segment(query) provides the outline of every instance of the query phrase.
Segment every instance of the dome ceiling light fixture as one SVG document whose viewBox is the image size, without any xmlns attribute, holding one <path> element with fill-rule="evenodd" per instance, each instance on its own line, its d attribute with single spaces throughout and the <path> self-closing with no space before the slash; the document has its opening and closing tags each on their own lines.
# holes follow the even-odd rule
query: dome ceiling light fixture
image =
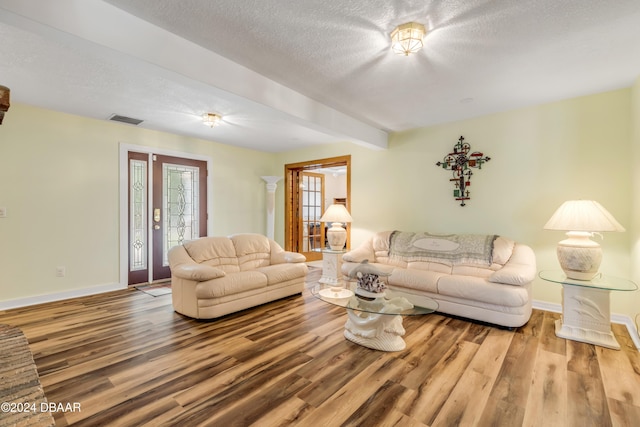
<svg viewBox="0 0 640 427">
<path fill-rule="evenodd" d="M 220 115 L 213 113 L 206 113 L 204 114 L 203 115 L 203 124 L 204 124 L 211 127 L 212 128 L 217 126 L 222 123 L 222 118 Z"/>
<path fill-rule="evenodd" d="M 392 49 L 395 53 L 407 56 L 420 50 L 423 46 L 423 39 L 426 33 L 424 25 L 414 22 L 411 22 L 403 24 L 396 27 L 390 35 L 392 42 Z"/>
</svg>

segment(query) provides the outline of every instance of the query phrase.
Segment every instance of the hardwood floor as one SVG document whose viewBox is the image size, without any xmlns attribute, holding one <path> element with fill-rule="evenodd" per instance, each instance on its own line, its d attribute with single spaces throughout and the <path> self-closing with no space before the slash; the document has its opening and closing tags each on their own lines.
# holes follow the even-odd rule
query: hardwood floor
<svg viewBox="0 0 640 427">
<path fill-rule="evenodd" d="M 623 348 L 617 351 L 557 338 L 552 325 L 558 314 L 535 310 L 529 323 L 513 332 L 437 314 L 405 318 L 407 350 L 391 353 L 370 350 L 345 340 L 342 334 L 346 316 L 344 309 L 326 304 L 305 293 L 211 321 L 196 321 L 173 312 L 170 295 L 154 296 L 133 289 L 0 312 L 0 322 L 20 327 L 28 338 L 48 401 L 68 407 L 79 403 L 80 411 L 55 412 L 56 425 L 117 425 L 312 426 L 640 426 L 640 356 L 623 325 L 614 325 L 614 331 Z"/>
</svg>

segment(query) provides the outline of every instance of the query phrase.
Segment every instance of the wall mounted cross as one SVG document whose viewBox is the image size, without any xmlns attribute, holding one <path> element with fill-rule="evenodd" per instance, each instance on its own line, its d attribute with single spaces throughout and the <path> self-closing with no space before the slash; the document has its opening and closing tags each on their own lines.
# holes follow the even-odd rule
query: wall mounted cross
<svg viewBox="0 0 640 427">
<path fill-rule="evenodd" d="M 481 169 L 482 165 L 490 160 L 490 157 L 485 157 L 482 152 L 473 152 L 469 154 L 471 150 L 470 143 L 464 142 L 464 138 L 462 135 L 454 146 L 453 152 L 451 152 L 445 156 L 442 162 L 437 162 L 436 165 L 444 169 L 452 171 L 453 176 L 450 180 L 455 186 L 453 193 L 454 198 L 461 202 L 461 206 L 465 206 L 465 201 L 470 199 L 470 192 L 468 188 L 471 184 L 471 178 L 473 173 L 469 168 L 474 168 Z"/>
</svg>

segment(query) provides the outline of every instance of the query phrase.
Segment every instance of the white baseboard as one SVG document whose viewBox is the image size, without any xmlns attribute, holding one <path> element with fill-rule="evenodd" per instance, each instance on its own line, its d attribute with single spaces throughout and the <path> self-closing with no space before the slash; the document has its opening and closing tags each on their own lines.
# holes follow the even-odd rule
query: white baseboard
<svg viewBox="0 0 640 427">
<path fill-rule="evenodd" d="M 611 322 L 614 323 L 625 325 L 637 349 L 640 350 L 640 337 L 633 320 L 630 316 L 619 314 L 611 314 Z M 562 308 L 561 304 L 547 302 L 534 300 L 532 303 L 533 308 L 545 311 L 558 313 L 562 313 Z"/>
<path fill-rule="evenodd" d="M 55 293 L 41 295 L 4 301 L 0 301 L 0 310 L 6 310 L 52 302 L 74 298 L 92 295 L 119 290 L 126 289 L 126 285 L 125 287 L 118 283 L 114 283 L 112 284 L 99 285 L 90 287 Z"/>
</svg>

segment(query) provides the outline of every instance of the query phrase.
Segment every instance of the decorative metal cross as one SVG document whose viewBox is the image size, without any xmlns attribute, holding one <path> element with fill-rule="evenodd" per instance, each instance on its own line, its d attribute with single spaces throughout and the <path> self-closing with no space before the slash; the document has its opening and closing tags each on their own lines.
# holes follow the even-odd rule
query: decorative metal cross
<svg viewBox="0 0 640 427">
<path fill-rule="evenodd" d="M 468 154 L 471 150 L 470 143 L 464 142 L 464 138 L 462 135 L 455 145 L 453 151 L 445 156 L 442 162 L 437 162 L 436 165 L 444 169 L 452 171 L 453 177 L 449 181 L 454 182 L 455 188 L 453 194 L 454 198 L 461 202 L 461 206 L 465 206 L 465 200 L 470 200 L 470 192 L 468 188 L 471 184 L 471 177 L 474 173 L 468 168 L 476 168 L 481 169 L 482 164 L 489 161 L 491 157 L 484 157 L 483 152 L 475 152 Z"/>
</svg>

